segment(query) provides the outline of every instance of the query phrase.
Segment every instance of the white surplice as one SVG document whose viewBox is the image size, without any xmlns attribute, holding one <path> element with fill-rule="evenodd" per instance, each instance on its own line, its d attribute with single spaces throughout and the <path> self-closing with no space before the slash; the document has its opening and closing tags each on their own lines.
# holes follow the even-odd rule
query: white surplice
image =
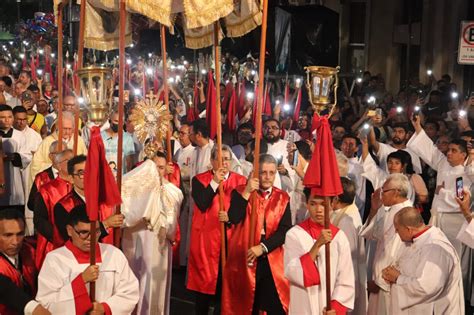
<svg viewBox="0 0 474 315">
<path fill-rule="evenodd" d="M 380 315 L 389 314 L 390 308 L 390 298 L 389 294 L 390 286 L 382 277 L 382 270 L 386 267 L 394 263 L 397 259 L 403 244 L 394 227 L 393 222 L 394 217 L 397 212 L 406 207 L 413 206 L 409 200 L 387 208 L 382 206 L 374 217 L 367 225 L 367 222 L 363 225 L 360 233 L 362 237 L 375 242 L 375 252 L 373 257 L 373 261 L 368 261 L 368 273 L 373 281 L 380 287 L 380 292 L 369 294 L 368 315 Z"/>
<path fill-rule="evenodd" d="M 473 164 L 467 165 L 459 165 L 454 167 L 449 164 L 445 155 L 440 151 L 437 148 L 423 130 L 418 134 L 414 134 L 406 146 L 417 154 L 426 163 L 433 169 L 437 171 L 437 191 L 432 202 L 431 217 L 430 223 L 435 226 L 440 227 L 457 251 L 460 256 L 462 253 L 462 244 L 456 238 L 464 219 L 461 214 L 459 205 L 456 201 L 456 178 L 463 177 L 464 190 L 469 190 L 474 178 L 474 174 L 471 170 Z"/>
<path fill-rule="evenodd" d="M 38 291 L 36 300 L 45 307 L 53 314 L 76 314 L 76 300 L 79 304 L 79 298 L 89 295 L 84 291 L 80 292 L 80 296 L 73 289 L 73 282 L 77 283 L 78 280 L 84 282 L 80 279 L 83 271 L 89 266 L 89 262 L 79 263 L 74 253 L 65 246 L 63 246 L 47 254 L 38 278 Z M 112 245 L 99 243 L 100 253 L 102 262 L 97 262 L 99 269 L 99 276 L 96 282 L 96 302 L 105 303 L 110 307 L 113 315 L 130 315 L 138 302 L 138 282 L 129 266 L 124 254 L 118 249 Z M 87 282 L 85 289 L 89 290 L 89 285 Z"/>
<path fill-rule="evenodd" d="M 456 238 L 464 244 L 474 249 L 474 219 L 468 224 L 466 221 L 463 225 Z"/>
<path fill-rule="evenodd" d="M 355 279 L 355 298 L 354 309 L 348 314 L 359 315 L 365 315 L 367 312 L 367 269 L 365 249 L 365 241 L 359 234 L 362 227 L 362 222 L 359 211 L 359 210 L 355 204 L 355 202 L 347 207 L 333 211 L 331 218 L 331 223 L 341 229 L 345 234 L 349 242 Z"/>
<path fill-rule="evenodd" d="M 347 176 L 353 181 L 356 187 L 356 197 L 355 201 L 356 205 L 361 211 L 361 217 L 365 209 L 366 193 L 366 179 L 363 175 L 364 170 L 362 164 L 362 159 L 357 157 L 353 157 L 348 159 L 348 172 Z"/>
<path fill-rule="evenodd" d="M 435 227 L 431 227 L 426 231 L 414 239 L 412 243 L 405 243 L 400 257 L 397 263 L 400 274 L 396 283 L 392 285 L 390 293 L 392 310 L 391 314 L 398 315 L 408 315 L 431 314 L 437 315 L 446 314 L 464 314 L 464 300 L 460 260 L 454 248 L 441 230 Z"/>
<path fill-rule="evenodd" d="M 319 254 L 315 263 L 318 269 L 321 279 L 321 284 L 308 287 L 304 286 L 303 268 L 301 264 L 300 257 L 308 253 L 315 242 L 311 235 L 298 225 L 296 225 L 287 232 L 284 247 L 284 267 L 285 277 L 290 281 L 290 297 L 289 314 L 296 315 L 307 315 L 322 314 L 323 309 L 326 305 L 326 289 L 325 276 L 326 272 L 325 263 L 325 246 L 321 247 L 318 253 Z M 331 299 L 337 301 L 348 309 L 352 309 L 354 305 L 354 283 L 355 283 L 349 243 L 344 233 L 339 230 L 334 237 L 330 244 L 331 282 Z"/>
<path fill-rule="evenodd" d="M 4 161 L 4 174 L 6 189 L 5 194 L 0 197 L 0 206 L 13 205 L 25 205 L 25 195 L 22 177 L 22 170 L 30 164 L 32 157 L 32 153 L 28 150 L 27 141 L 25 135 L 21 132 L 12 128 L 10 129 L 11 137 L 2 137 L 2 144 L 4 154 L 18 153 L 20 156 L 22 165 L 19 167 L 13 166 L 11 161 Z"/>
<path fill-rule="evenodd" d="M 182 192 L 175 186 L 168 182 L 162 183 L 154 161 L 148 160 L 124 176 L 122 186 L 122 197 L 123 201 L 122 212 L 125 217 L 125 227 L 123 231 L 122 246 L 124 253 L 128 260 L 133 271 L 139 280 L 140 288 L 139 300 L 137 308 L 137 314 L 169 314 L 169 304 L 171 284 L 172 258 L 172 243 L 175 237 L 178 218 L 183 196 Z M 165 228 L 167 233 L 164 246 L 159 243 L 158 235 L 160 228 Z"/>
</svg>

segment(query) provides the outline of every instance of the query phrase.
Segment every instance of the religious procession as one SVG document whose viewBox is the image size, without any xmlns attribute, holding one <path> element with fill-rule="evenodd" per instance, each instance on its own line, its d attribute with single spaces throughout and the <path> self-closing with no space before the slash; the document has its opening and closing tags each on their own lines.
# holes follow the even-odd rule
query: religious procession
<svg viewBox="0 0 474 315">
<path fill-rule="evenodd" d="M 0 315 L 32 314 L 247 315 L 399 315 L 474 315 L 474 225 L 472 209 L 474 186 L 474 68 L 474 19 L 473 1 L 293 0 L 112 0 L 5 0 L 0 3 L 0 283 Z"/>
</svg>

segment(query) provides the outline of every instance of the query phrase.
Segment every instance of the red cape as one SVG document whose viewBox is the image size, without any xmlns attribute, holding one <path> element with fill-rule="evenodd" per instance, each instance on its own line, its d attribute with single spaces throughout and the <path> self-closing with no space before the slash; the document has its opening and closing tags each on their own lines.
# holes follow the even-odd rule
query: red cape
<svg viewBox="0 0 474 315">
<path fill-rule="evenodd" d="M 227 261 L 223 275 L 224 283 L 222 293 L 222 314 L 231 315 L 250 315 L 252 311 L 255 293 L 256 283 L 256 261 L 253 267 L 248 267 L 247 262 L 247 251 L 249 242 L 251 207 L 250 201 L 246 210 L 246 215 L 244 221 L 237 225 L 233 230 L 232 236 L 228 242 L 228 256 Z M 257 210 L 257 224 L 255 230 L 255 239 L 260 241 L 263 220 L 260 219 L 265 216 L 267 238 L 272 236 L 276 231 L 289 201 L 289 196 L 284 192 L 274 187 L 269 199 L 265 200 L 259 195 L 257 195 L 259 206 Z M 288 311 L 289 301 L 289 283 L 284 277 L 283 254 L 283 247 L 279 247 L 268 254 L 269 263 L 277 291 L 285 311 Z M 244 186 L 237 187 L 239 192 L 243 192 Z"/>
<path fill-rule="evenodd" d="M 221 238 L 220 223 L 218 219 L 219 203 L 219 197 L 217 193 L 213 200 L 210 208 L 204 213 L 195 206 L 192 221 L 190 239 L 190 244 L 188 266 L 188 277 L 187 288 L 199 292 L 207 294 L 215 294 L 220 260 L 221 248 Z M 236 173 L 230 172 L 228 179 L 223 183 L 225 210 L 227 211 L 230 205 L 230 199 L 232 191 L 238 186 L 246 184 L 246 178 Z M 196 179 L 205 187 L 209 185 L 213 177 L 212 171 L 208 171 L 203 173 L 196 175 Z"/>
</svg>

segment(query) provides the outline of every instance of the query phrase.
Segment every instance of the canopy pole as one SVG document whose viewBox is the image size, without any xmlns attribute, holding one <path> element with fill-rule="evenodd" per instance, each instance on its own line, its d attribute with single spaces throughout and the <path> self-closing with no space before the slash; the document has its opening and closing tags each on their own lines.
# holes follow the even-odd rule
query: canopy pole
<svg viewBox="0 0 474 315">
<path fill-rule="evenodd" d="M 86 4 L 86 0 L 81 1 L 80 9 L 79 32 L 78 51 L 77 58 L 77 70 L 83 69 L 83 61 L 84 39 L 84 34 L 86 14 L 85 15 Z M 75 108 L 74 130 L 73 139 L 73 154 L 77 156 L 78 144 L 79 127 L 80 107 L 79 103 L 79 107 Z M 76 97 L 76 102 L 77 104 L 77 99 L 80 95 L 80 84 L 79 80 L 73 80 L 74 84 L 74 89 Z M 73 75 L 77 76 L 77 73 Z"/>
<path fill-rule="evenodd" d="M 326 310 L 331 310 L 331 290 L 330 285 L 331 281 L 330 248 L 330 243 L 325 244 L 325 252 L 326 282 Z M 325 198 L 324 196 L 324 228 L 329 230 L 330 226 L 330 198 L 326 196 Z"/>
<path fill-rule="evenodd" d="M 169 112 L 169 98 L 168 75 L 167 63 L 166 42 L 166 26 L 163 24 L 160 25 L 161 49 L 162 54 L 163 74 L 164 95 L 165 107 Z M 167 158 L 167 162 L 172 162 L 171 133 L 171 127 L 167 129 L 166 138 Z"/>
<path fill-rule="evenodd" d="M 57 79 L 59 100 L 58 103 L 58 117 L 56 123 L 56 127 L 58 130 L 58 142 L 57 151 L 60 152 L 63 150 L 63 126 L 62 121 L 63 113 L 63 101 L 64 97 L 63 92 L 63 46 L 63 3 L 58 4 L 57 25 L 57 36 L 58 42 L 57 53 L 58 57 L 57 64 Z"/>
<path fill-rule="evenodd" d="M 263 6 L 261 32 L 259 63 L 259 80 L 258 84 L 257 107 L 255 121 L 256 122 L 255 129 L 255 144 L 253 168 L 253 177 L 259 179 L 259 169 L 260 143 L 262 131 L 262 105 L 264 84 L 265 68 L 266 35 L 267 31 L 268 7 L 268 0 L 263 0 L 262 3 Z M 255 233 L 257 214 L 257 207 L 258 205 L 256 196 L 256 192 L 253 192 L 251 198 L 252 206 L 250 222 L 249 249 L 255 245 Z"/>
</svg>

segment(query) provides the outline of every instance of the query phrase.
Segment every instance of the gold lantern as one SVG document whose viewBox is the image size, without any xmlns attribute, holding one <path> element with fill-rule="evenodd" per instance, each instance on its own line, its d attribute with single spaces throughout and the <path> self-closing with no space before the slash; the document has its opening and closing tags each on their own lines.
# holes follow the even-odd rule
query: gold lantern
<svg viewBox="0 0 474 315">
<path fill-rule="evenodd" d="M 324 110 L 328 109 L 331 115 L 332 111 L 337 103 L 337 92 L 339 81 L 338 74 L 340 67 L 332 68 L 334 67 L 313 66 L 305 67 L 307 76 L 306 87 L 307 87 L 310 101 L 315 112 L 319 114 Z M 331 102 L 331 93 L 333 96 L 333 102 Z"/>
<path fill-rule="evenodd" d="M 80 89 L 83 100 L 83 103 L 80 110 L 85 110 L 90 121 L 97 125 L 103 124 L 108 118 L 110 109 L 112 102 L 113 85 L 112 70 L 104 67 L 96 67 L 92 66 L 83 68 L 77 71 L 80 82 Z"/>
</svg>

